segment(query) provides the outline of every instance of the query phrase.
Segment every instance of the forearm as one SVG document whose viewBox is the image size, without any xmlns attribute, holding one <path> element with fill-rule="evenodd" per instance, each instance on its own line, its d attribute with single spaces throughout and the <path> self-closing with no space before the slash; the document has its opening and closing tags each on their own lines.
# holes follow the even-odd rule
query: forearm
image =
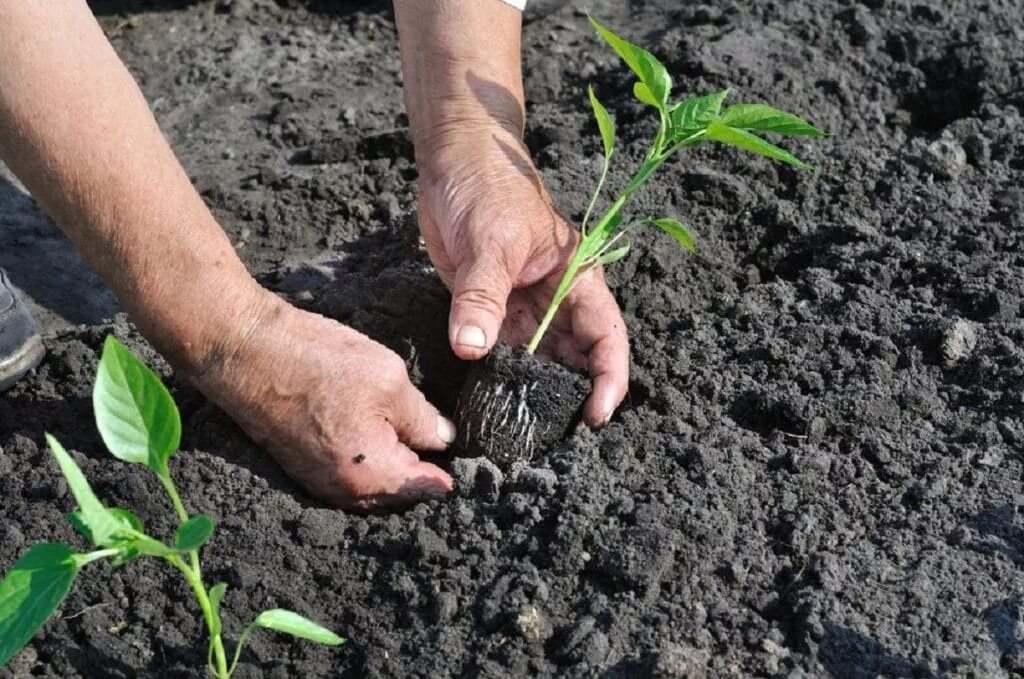
<svg viewBox="0 0 1024 679">
<path fill-rule="evenodd" d="M 208 362 L 220 355 L 258 309 L 264 298 L 172 153 L 136 85 L 105 38 L 85 3 L 77 0 L 53 0 L 45 3 L 23 2 L 0 3 L 0 156 L 68 235 L 86 261 L 103 277 L 141 329 L 172 362 L 189 371 L 200 373 Z"/>
<path fill-rule="evenodd" d="M 405 100 L 417 153 L 429 152 L 450 133 L 475 126 L 499 125 L 518 136 L 522 135 L 525 114 L 520 55 L 521 12 L 498 0 L 395 0 L 394 4 L 402 54 Z"/>
</svg>

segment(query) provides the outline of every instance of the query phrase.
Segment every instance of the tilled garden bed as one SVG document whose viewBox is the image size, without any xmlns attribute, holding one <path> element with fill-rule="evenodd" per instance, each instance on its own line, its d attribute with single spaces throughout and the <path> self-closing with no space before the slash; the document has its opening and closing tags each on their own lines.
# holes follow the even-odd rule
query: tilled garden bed
<svg viewBox="0 0 1024 679">
<path fill-rule="evenodd" d="M 638 211 L 670 212 L 695 227 L 698 255 L 689 256 L 664 234 L 644 239 L 608 274 L 632 332 L 631 393 L 607 430 L 580 433 L 529 468 L 506 474 L 475 459 L 448 461 L 459 487 L 449 498 L 401 513 L 363 516 L 327 509 L 306 497 L 226 417 L 162 367 L 184 412 L 184 450 L 171 464 L 190 510 L 215 516 L 220 529 L 205 551 L 207 579 L 231 584 L 225 603 L 228 637 L 268 604 L 299 610 L 352 640 L 338 650 L 257 635 L 238 676 L 607 676 L 1001 676 L 1024 670 L 1024 497 L 1021 486 L 1024 439 L 1024 240 L 1024 4 L 1020 0 L 711 2 L 594 0 L 586 8 L 663 59 L 684 93 L 733 88 L 735 99 L 771 102 L 837 134 L 832 140 L 788 144 L 818 170 L 804 173 L 716 146 L 682 154 L 637 197 Z M 113 43 L 135 74 L 187 170 L 259 279 L 296 303 L 352 324 L 401 353 L 429 398 L 452 413 L 465 371 L 445 343 L 448 296 L 429 266 L 415 233 L 415 168 L 401 104 L 399 55 L 387 5 L 259 0 L 94 4 Z M 103 321 L 106 297 L 61 316 L 48 302 L 96 285 L 32 275 L 32 262 L 54 260 L 55 230 L 12 188 L 0 182 L 0 262 L 47 315 L 49 356 L 36 375 L 0 397 L 0 563 L 4 570 L 36 540 L 77 540 L 62 516 L 74 503 L 41 442 L 48 430 L 75 452 L 98 493 L 113 505 L 133 507 L 156 535 L 172 532 L 168 510 L 151 476 L 107 457 L 92 422 L 89 395 L 102 339 L 112 331 L 157 366 L 163 365 L 122 316 Z M 181 578 L 157 562 L 89 567 L 55 619 L 0 675 L 77 677 L 200 676 L 205 662 L 203 630 Z M 560 209 L 578 221 L 599 168 L 599 142 L 584 92 L 591 82 L 616 116 L 625 157 L 640 158 L 652 124 L 630 95 L 630 79 L 592 33 L 580 8 L 569 7 L 525 28 L 528 144 Z"/>
</svg>

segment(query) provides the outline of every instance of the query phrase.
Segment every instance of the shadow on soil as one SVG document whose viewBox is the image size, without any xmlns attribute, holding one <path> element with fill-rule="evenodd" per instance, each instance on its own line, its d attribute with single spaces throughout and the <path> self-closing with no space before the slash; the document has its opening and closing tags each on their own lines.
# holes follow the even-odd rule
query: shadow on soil
<svg viewBox="0 0 1024 679">
<path fill-rule="evenodd" d="M 921 679 L 930 679 L 937 676 L 925 666 L 913 662 L 896 654 L 880 643 L 853 630 L 826 622 L 824 636 L 819 647 L 818 654 L 820 660 L 830 675 L 836 679 L 869 679 L 879 676 Z"/>
<path fill-rule="evenodd" d="M 116 300 L 99 279 L 90 271 L 58 228 L 40 209 L 32 198 L 0 174 L 0 267 L 7 271 L 13 283 L 35 303 L 34 311 L 44 317 L 37 318 L 44 333 L 61 322 L 73 324 L 94 324 L 111 317 L 118 311 Z"/>
</svg>

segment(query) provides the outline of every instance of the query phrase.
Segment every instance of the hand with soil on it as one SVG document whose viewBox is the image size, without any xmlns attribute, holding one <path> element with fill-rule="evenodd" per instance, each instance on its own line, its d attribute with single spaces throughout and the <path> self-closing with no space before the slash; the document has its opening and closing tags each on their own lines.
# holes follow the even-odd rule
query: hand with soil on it
<svg viewBox="0 0 1024 679">
<path fill-rule="evenodd" d="M 448 336 L 455 354 L 466 360 L 482 359 L 499 340 L 520 347 L 528 342 L 546 311 L 577 243 L 578 233 L 556 213 L 522 140 L 525 112 L 520 50 L 521 14 L 498 0 L 476 2 L 395 0 L 395 10 L 402 51 L 405 96 L 420 174 L 419 224 L 432 261 L 453 294 Z M 583 410 L 586 423 L 596 427 L 606 425 L 628 388 L 629 352 L 627 331 L 617 304 L 606 285 L 601 270 L 596 269 L 568 296 L 538 352 L 590 372 L 594 388 Z"/>
<path fill-rule="evenodd" d="M 522 142 L 515 133 L 499 128 L 458 134 L 430 156 L 427 169 L 421 173 L 419 211 L 420 228 L 433 264 L 453 294 L 448 336 L 456 354 L 463 359 L 480 359 L 499 341 L 514 347 L 526 346 L 549 306 L 578 240 L 578 232 L 556 213 Z M 628 383 L 628 336 L 620 311 L 599 267 L 581 280 L 562 306 L 539 348 L 538 356 L 557 359 L 593 376 L 593 390 L 584 408 L 585 421 L 593 427 L 605 426 L 625 394 Z"/>
<path fill-rule="evenodd" d="M 265 447 L 289 474 L 317 496 L 339 506 L 364 509 L 380 505 L 396 506 L 443 495 L 453 488 L 450 476 L 433 464 L 421 461 L 412 450 L 441 451 L 455 438 L 455 429 L 410 382 L 404 362 L 397 354 L 351 328 L 324 317 L 294 308 L 268 293 L 259 331 L 254 333 L 226 359 L 205 372 L 196 380 L 202 390 L 228 412 L 253 440 Z"/>
</svg>

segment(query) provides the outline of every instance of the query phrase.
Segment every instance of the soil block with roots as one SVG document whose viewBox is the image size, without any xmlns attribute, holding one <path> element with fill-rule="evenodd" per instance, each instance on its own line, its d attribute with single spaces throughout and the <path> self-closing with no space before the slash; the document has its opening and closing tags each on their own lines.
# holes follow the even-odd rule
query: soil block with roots
<svg viewBox="0 0 1024 679">
<path fill-rule="evenodd" d="M 459 433 L 457 445 L 458 454 L 470 457 L 486 457 L 506 471 L 516 462 L 530 462 L 568 436 L 580 421 L 584 402 L 590 390 L 590 382 L 587 377 L 558 363 L 541 361 L 521 350 L 514 350 L 503 344 L 496 347 L 486 359 L 477 362 L 470 370 L 460 396 L 456 417 Z"/>
</svg>

